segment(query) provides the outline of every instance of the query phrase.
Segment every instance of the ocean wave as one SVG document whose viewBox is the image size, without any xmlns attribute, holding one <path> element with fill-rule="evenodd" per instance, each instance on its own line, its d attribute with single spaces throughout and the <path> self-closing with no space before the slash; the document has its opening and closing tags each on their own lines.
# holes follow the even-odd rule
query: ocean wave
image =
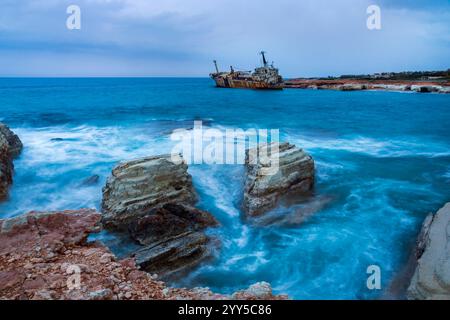
<svg viewBox="0 0 450 320">
<path fill-rule="evenodd" d="M 383 140 L 360 136 L 352 136 L 341 138 L 332 139 L 328 138 L 321 138 L 304 136 L 290 135 L 287 140 L 307 150 L 324 150 L 345 151 L 353 153 L 365 154 L 374 157 L 382 158 L 393 157 L 417 157 L 417 156 L 434 158 L 435 157 L 446 157 L 450 156 L 450 146 L 445 143 L 429 141 L 416 142 L 414 138 L 407 138 L 400 140 L 393 140 L 389 139 Z"/>
</svg>

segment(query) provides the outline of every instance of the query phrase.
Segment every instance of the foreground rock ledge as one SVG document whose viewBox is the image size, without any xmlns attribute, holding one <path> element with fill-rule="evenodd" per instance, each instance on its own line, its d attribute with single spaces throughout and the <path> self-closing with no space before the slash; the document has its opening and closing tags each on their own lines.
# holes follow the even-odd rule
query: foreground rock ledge
<svg viewBox="0 0 450 320">
<path fill-rule="evenodd" d="M 17 135 L 12 132 L 4 123 L 0 123 L 0 200 L 7 197 L 9 187 L 12 183 L 13 179 L 12 180 L 14 166 L 13 165 L 13 158 L 18 156 L 23 148 L 22 143 Z"/>
<path fill-rule="evenodd" d="M 212 255 L 214 248 L 213 244 L 210 240 L 202 231 L 208 227 L 217 226 L 218 222 L 210 213 L 198 209 L 193 206 L 197 199 L 191 177 L 187 171 L 187 166 L 184 162 L 178 163 L 173 163 L 171 155 L 161 155 L 124 162 L 115 167 L 103 191 L 103 216 L 102 221 L 106 227 L 128 232 L 129 236 L 144 247 L 135 253 L 138 264 L 147 271 L 166 277 L 194 266 Z"/>
<path fill-rule="evenodd" d="M 269 284 L 263 282 L 253 285 L 248 289 L 238 292 L 231 296 L 213 293 L 208 288 L 181 289 L 169 288 L 149 274 L 138 269 L 132 259 L 119 260 L 105 247 L 100 242 L 88 243 L 86 240 L 89 233 L 99 231 L 100 214 L 93 210 L 85 210 L 54 212 L 34 212 L 11 219 L 0 220 L 0 299 L 74 299 L 81 300 L 132 299 L 284 299 L 287 297 L 273 295 Z M 80 284 L 78 288 L 74 276 L 80 270 Z"/>
<path fill-rule="evenodd" d="M 409 299 L 441 299 L 450 300 L 450 203 L 448 203 L 435 214 L 430 214 L 425 220 L 417 244 L 417 256 L 418 260 L 416 269 L 408 289 L 407 295 Z"/>
<path fill-rule="evenodd" d="M 291 194 L 306 194 L 311 190 L 314 184 L 314 162 L 311 156 L 301 149 L 288 143 L 272 143 L 259 146 L 246 151 L 246 169 L 247 175 L 245 184 L 244 203 L 244 210 L 250 216 L 258 216 L 275 207 L 280 199 L 284 196 Z M 256 160 L 266 155 L 272 159 L 267 163 Z"/>
</svg>

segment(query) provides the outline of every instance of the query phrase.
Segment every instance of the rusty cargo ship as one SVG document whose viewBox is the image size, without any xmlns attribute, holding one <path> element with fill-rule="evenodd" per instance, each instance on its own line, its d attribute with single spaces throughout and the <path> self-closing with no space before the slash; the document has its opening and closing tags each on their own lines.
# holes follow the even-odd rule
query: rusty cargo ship
<svg viewBox="0 0 450 320">
<path fill-rule="evenodd" d="M 209 75 L 215 82 L 217 87 L 226 88 L 245 88 L 254 89 L 281 90 L 284 86 L 283 80 L 279 73 L 278 69 L 273 66 L 273 62 L 270 66 L 266 59 L 264 50 L 261 53 L 263 65 L 255 69 L 253 73 L 249 71 L 235 71 L 232 65 L 229 72 L 220 72 L 216 61 L 214 61 L 216 72 Z"/>
</svg>

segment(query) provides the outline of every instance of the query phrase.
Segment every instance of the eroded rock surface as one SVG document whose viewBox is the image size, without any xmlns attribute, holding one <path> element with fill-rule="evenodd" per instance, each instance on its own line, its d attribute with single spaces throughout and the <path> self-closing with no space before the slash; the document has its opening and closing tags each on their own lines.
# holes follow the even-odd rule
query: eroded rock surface
<svg viewBox="0 0 450 320">
<path fill-rule="evenodd" d="M 425 220 L 417 244 L 417 256 L 418 260 L 416 269 L 408 289 L 408 298 L 413 299 L 450 299 L 450 203 L 448 203 L 434 215 L 429 215 Z"/>
<path fill-rule="evenodd" d="M 194 204 L 197 198 L 192 185 L 192 179 L 187 170 L 186 163 L 176 164 L 171 161 L 171 155 L 163 155 L 144 158 L 121 163 L 112 170 L 112 174 L 108 179 L 106 185 L 103 189 L 103 195 L 102 208 L 103 216 L 102 220 L 105 226 L 125 230 L 127 229 L 130 223 L 143 216 L 147 215 L 149 210 L 168 203 L 175 203 Z"/>
<path fill-rule="evenodd" d="M 245 184 L 244 203 L 244 209 L 249 216 L 258 216 L 275 207 L 280 199 L 284 196 L 291 194 L 307 194 L 312 188 L 314 184 L 314 162 L 311 156 L 301 149 L 288 143 L 272 143 L 258 146 L 260 147 L 247 150 L 246 157 L 246 167 L 247 175 Z M 268 161 L 262 159 L 268 157 Z"/>
<path fill-rule="evenodd" d="M 54 212 L 34 212 L 11 219 L 0 220 L 0 299 L 37 299 L 41 300 L 58 299 L 102 300 L 115 299 L 228 299 L 232 298 L 247 299 L 284 299 L 286 296 L 274 296 L 270 289 L 245 291 L 246 295 L 230 296 L 214 293 L 206 288 L 180 289 L 167 287 L 153 275 L 142 271 L 137 268 L 133 259 L 118 260 L 102 243 L 85 241 L 90 233 L 99 231 L 100 214 L 93 210 L 85 210 Z M 79 283 L 75 277 L 80 274 Z"/>
<path fill-rule="evenodd" d="M 187 171 L 187 165 L 183 162 L 178 164 L 172 163 L 170 155 L 164 155 L 135 160 L 119 164 L 113 171 L 104 189 L 103 208 L 103 222 L 106 226 L 125 231 L 137 242 L 144 247 L 135 253 L 138 264 L 147 271 L 159 273 L 163 277 L 193 266 L 207 258 L 212 252 L 210 239 L 202 231 L 208 227 L 215 226 L 219 224 L 210 213 L 197 209 L 192 206 L 196 201 L 196 194 L 193 187 L 191 177 Z"/>
<path fill-rule="evenodd" d="M 13 172 L 14 168 L 13 163 L 13 158 L 19 155 L 23 147 L 21 142 L 17 135 L 16 135 L 4 124 L 0 123 L 0 200 L 7 197 L 9 187 L 13 181 Z"/>
</svg>

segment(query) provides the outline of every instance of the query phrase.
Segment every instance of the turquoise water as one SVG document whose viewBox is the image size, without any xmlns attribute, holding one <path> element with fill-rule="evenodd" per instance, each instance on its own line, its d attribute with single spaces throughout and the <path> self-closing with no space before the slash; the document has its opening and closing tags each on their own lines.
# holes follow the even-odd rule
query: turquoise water
<svg viewBox="0 0 450 320">
<path fill-rule="evenodd" d="M 116 161 L 169 152 L 175 143 L 168 136 L 173 129 L 191 127 L 194 119 L 202 119 L 205 125 L 217 128 L 255 128 L 280 129 L 281 139 L 305 148 L 316 159 L 317 181 L 314 198 L 289 208 L 280 207 L 275 210 L 273 223 L 266 225 L 253 225 L 243 222 L 240 216 L 240 204 L 243 192 L 243 168 L 239 165 L 191 165 L 189 169 L 200 197 L 199 206 L 212 212 L 223 226 L 210 232 L 221 240 L 222 246 L 216 257 L 172 284 L 188 286 L 207 286 L 219 292 L 230 292 L 261 280 L 270 282 L 276 291 L 301 299 L 371 299 L 382 297 L 386 289 L 405 264 L 425 215 L 436 210 L 450 199 L 450 95 L 385 92 L 345 92 L 286 89 L 279 92 L 217 89 L 209 79 L 106 79 L 0 79 L 0 118 L 17 132 L 25 145 L 23 153 L 15 162 L 16 173 L 9 200 L 0 204 L 0 217 L 8 217 L 34 210 L 52 210 L 100 207 L 101 189 Z M 379 264 L 382 272 L 382 290 L 371 291 L 366 288 L 366 267 Z M 121 246 L 113 235 L 103 234 L 102 238 L 120 252 Z M 100 176 L 99 184 L 85 185 L 83 180 L 95 174 Z M 301 219 L 300 212 L 312 212 L 306 220 Z"/>
</svg>

